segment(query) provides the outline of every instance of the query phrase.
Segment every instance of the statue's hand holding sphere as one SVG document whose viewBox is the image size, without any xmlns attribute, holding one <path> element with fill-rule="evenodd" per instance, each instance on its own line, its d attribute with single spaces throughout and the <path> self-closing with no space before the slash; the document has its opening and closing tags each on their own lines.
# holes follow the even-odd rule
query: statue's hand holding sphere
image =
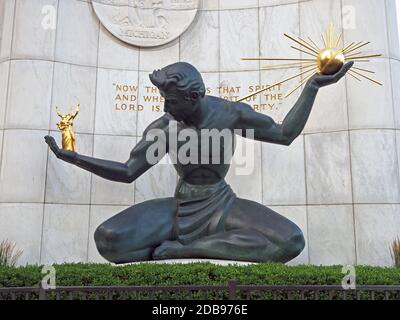
<svg viewBox="0 0 400 320">
<path fill-rule="evenodd" d="M 344 64 L 345 58 L 341 50 L 330 48 L 322 50 L 318 55 L 317 60 L 318 67 L 320 71 L 321 74 L 326 75 L 332 75 L 339 71 L 343 66 Z"/>
<path fill-rule="evenodd" d="M 348 70 L 353 66 L 354 62 L 351 61 L 341 66 L 341 68 L 336 72 L 332 74 L 323 74 L 322 72 L 314 74 L 308 81 L 309 83 L 316 88 L 320 88 L 333 84 L 337 83 L 340 79 L 344 77 Z"/>
</svg>

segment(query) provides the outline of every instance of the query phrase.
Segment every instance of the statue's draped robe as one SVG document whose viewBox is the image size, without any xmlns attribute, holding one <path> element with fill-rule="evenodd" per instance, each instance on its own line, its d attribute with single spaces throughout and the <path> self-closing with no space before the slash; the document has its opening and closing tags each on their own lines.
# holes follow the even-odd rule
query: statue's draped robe
<svg viewBox="0 0 400 320">
<path fill-rule="evenodd" d="M 178 204 L 176 223 L 174 230 L 177 238 L 182 244 L 187 244 L 205 236 L 225 231 L 224 222 L 236 198 L 235 194 L 224 179 L 212 185 L 192 185 L 180 179 L 175 194 Z"/>
<path fill-rule="evenodd" d="M 71 151 L 75 151 L 75 137 L 74 132 L 72 126 L 68 126 L 66 129 L 62 130 L 62 141 L 63 149 L 69 150 Z"/>
</svg>

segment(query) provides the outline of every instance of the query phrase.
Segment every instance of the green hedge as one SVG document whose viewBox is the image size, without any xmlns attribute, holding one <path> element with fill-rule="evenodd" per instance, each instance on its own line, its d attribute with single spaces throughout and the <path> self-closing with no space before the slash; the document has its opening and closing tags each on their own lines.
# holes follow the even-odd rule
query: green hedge
<svg viewBox="0 0 400 320">
<path fill-rule="evenodd" d="M 231 279 L 235 279 L 240 284 L 255 284 L 288 285 L 292 284 L 303 285 L 340 285 L 344 276 L 341 272 L 343 266 L 288 266 L 281 264 L 258 264 L 246 266 L 222 266 L 209 263 L 194 263 L 190 264 L 177 264 L 173 265 L 161 264 L 143 264 L 120 266 L 115 266 L 104 264 L 69 264 L 55 265 L 57 286 L 100 286 L 133 285 L 190 285 L 194 284 L 201 285 L 225 284 Z M 26 266 L 22 267 L 0 267 L 0 287 L 17 287 L 36 286 L 44 276 L 41 272 L 42 266 Z M 358 266 L 356 270 L 356 285 L 400 285 L 400 268 L 385 268 Z"/>
</svg>

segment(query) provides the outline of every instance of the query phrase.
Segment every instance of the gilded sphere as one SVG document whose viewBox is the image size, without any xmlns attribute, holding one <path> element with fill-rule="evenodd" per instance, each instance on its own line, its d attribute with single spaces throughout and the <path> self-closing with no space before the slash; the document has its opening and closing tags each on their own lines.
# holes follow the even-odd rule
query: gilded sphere
<svg viewBox="0 0 400 320">
<path fill-rule="evenodd" d="M 325 49 L 319 53 L 317 61 L 318 61 L 318 67 L 321 73 L 322 74 L 326 75 L 330 75 L 334 74 L 341 69 L 344 63 L 345 58 L 341 51 L 340 50 L 332 49 Z"/>
</svg>

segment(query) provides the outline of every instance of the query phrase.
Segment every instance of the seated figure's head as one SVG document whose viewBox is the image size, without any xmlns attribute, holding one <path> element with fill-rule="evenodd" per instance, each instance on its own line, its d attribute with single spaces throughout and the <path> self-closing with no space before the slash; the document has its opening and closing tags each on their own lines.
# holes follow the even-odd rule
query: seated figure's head
<svg viewBox="0 0 400 320">
<path fill-rule="evenodd" d="M 195 67 L 188 63 L 182 62 L 178 62 L 155 71 L 150 76 L 150 80 L 160 91 L 160 93 L 165 99 L 164 111 L 170 113 L 177 121 L 182 121 L 194 111 L 198 104 L 199 100 L 205 96 L 205 87 L 201 75 Z"/>
</svg>

